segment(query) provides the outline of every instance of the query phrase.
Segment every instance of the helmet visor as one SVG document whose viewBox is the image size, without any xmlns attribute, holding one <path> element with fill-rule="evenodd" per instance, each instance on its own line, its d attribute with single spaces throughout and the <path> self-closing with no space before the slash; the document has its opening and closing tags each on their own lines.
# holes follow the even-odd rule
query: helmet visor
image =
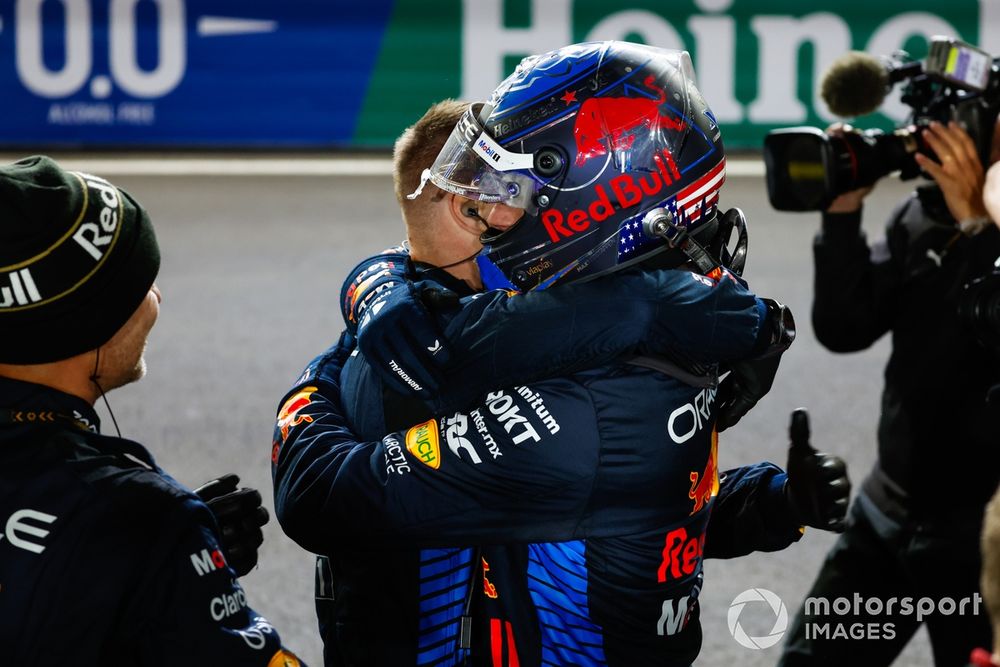
<svg viewBox="0 0 1000 667">
<path fill-rule="evenodd" d="M 430 169 L 429 180 L 440 189 L 474 200 L 490 203 L 500 203 L 534 212 L 535 208 L 534 194 L 544 183 L 529 173 L 533 166 L 533 154 L 511 152 L 499 145 L 486 131 L 477 118 L 483 103 L 472 104 L 458 123 Z"/>
</svg>

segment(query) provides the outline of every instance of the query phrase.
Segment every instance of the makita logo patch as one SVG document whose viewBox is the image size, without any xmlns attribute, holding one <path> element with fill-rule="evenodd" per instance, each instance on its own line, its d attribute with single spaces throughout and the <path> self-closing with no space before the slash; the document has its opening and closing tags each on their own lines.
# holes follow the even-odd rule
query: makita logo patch
<svg viewBox="0 0 1000 667">
<path fill-rule="evenodd" d="M 672 156 L 665 148 L 659 155 L 653 156 L 657 169 L 639 178 L 632 174 L 623 174 L 612 179 L 609 184 L 610 194 L 602 184 L 594 187 L 596 197 L 586 208 L 574 209 L 565 215 L 560 211 L 552 209 L 542 212 L 541 219 L 550 239 L 554 243 L 588 230 L 592 222 L 599 223 L 613 216 L 617 211 L 637 205 L 646 197 L 652 197 L 657 195 L 681 176 Z"/>
</svg>

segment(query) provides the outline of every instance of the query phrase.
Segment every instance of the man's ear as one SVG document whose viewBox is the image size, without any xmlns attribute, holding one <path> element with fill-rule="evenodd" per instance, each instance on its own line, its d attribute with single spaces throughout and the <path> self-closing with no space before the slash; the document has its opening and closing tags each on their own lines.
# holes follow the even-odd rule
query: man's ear
<svg viewBox="0 0 1000 667">
<path fill-rule="evenodd" d="M 450 216 L 455 224 L 456 224 L 464 231 L 477 237 L 482 234 L 487 226 L 485 222 L 480 218 L 476 202 L 467 198 L 449 192 L 448 199 L 448 204 Z"/>
</svg>

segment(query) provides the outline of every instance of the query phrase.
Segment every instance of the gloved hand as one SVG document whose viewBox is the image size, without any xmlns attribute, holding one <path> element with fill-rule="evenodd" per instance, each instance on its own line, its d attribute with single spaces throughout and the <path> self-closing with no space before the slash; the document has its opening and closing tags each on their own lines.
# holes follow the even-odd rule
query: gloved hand
<svg viewBox="0 0 1000 667">
<path fill-rule="evenodd" d="M 786 496 L 793 513 L 800 524 L 835 532 L 844 532 L 851 486 L 845 463 L 840 457 L 816 451 L 809 443 L 810 435 L 808 412 L 801 408 L 792 412 L 789 432 L 791 441 L 787 466 L 788 479 L 785 488 Z"/>
<path fill-rule="evenodd" d="M 753 358 L 729 364 L 730 373 L 720 385 L 716 400 L 718 406 L 717 429 L 720 433 L 734 425 L 760 401 L 770 390 L 779 366 L 781 357 L 795 339 L 796 330 L 794 318 L 790 309 L 772 299 L 765 298 L 761 300 L 766 308 L 766 314 L 763 321 L 755 355 Z"/>
<path fill-rule="evenodd" d="M 261 527 L 269 521 L 269 514 L 262 504 L 262 498 L 258 490 L 246 487 L 238 489 L 239 477 L 234 474 L 227 474 L 195 488 L 194 493 L 202 499 L 213 513 L 220 528 L 222 545 L 228 563 L 236 572 L 238 576 L 243 576 L 251 571 L 258 561 L 258 549 L 264 540 Z"/>
<path fill-rule="evenodd" d="M 386 385 L 403 395 L 415 395 L 423 399 L 428 399 L 438 394 L 442 380 L 440 368 L 450 360 L 449 349 L 427 305 L 430 301 L 437 303 L 455 294 L 441 290 L 422 290 L 409 280 L 384 288 L 369 305 L 359 323 L 357 338 L 359 349 Z"/>
<path fill-rule="evenodd" d="M 746 414 L 769 392 L 780 363 L 781 355 L 777 354 L 772 356 L 733 363 L 729 364 L 730 372 L 720 384 L 716 399 L 718 407 L 716 427 L 719 433 L 735 425 Z"/>
</svg>

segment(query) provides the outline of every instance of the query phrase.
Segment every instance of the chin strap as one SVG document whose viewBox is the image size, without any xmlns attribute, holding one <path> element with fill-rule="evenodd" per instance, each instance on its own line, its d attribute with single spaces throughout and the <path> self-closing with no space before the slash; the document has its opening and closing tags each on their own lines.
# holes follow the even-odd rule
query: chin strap
<svg viewBox="0 0 1000 667">
<path fill-rule="evenodd" d="M 703 274 L 713 278 L 719 278 L 723 267 L 737 276 L 741 276 L 745 267 L 748 244 L 746 217 L 740 208 L 731 208 L 723 214 L 715 213 L 710 221 L 700 226 L 695 235 L 704 236 L 703 229 L 713 237 L 704 245 L 690 234 L 687 224 L 669 209 L 661 207 L 650 210 L 643 218 L 643 231 L 647 236 L 665 239 L 670 247 L 681 249 Z M 737 235 L 735 246 L 732 242 L 734 231 Z"/>
<path fill-rule="evenodd" d="M 106 396 L 105 392 L 98 381 L 99 376 L 98 374 L 100 355 L 100 348 L 97 348 L 95 356 L 95 364 L 93 372 L 89 379 L 92 381 L 97 388 L 110 416 L 117 435 L 120 439 L 122 436 L 120 430 L 113 412 Z"/>
<path fill-rule="evenodd" d="M 648 211 L 643 218 L 643 232 L 650 237 L 658 237 L 664 239 L 671 248 L 678 248 L 684 252 L 697 267 L 702 274 L 712 277 L 716 277 L 721 274 L 721 263 L 716 259 L 697 241 L 689 233 L 688 228 L 677 223 L 675 214 L 662 206 Z"/>
</svg>

